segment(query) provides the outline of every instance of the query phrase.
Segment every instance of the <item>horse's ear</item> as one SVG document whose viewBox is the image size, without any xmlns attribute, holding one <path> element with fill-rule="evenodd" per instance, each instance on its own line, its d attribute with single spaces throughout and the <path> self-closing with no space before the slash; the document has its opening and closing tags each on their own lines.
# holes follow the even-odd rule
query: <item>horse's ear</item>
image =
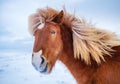
<svg viewBox="0 0 120 84">
<path fill-rule="evenodd" d="M 61 13 L 59 13 L 54 17 L 52 21 L 59 24 L 62 24 L 64 20 L 64 13 L 62 9 L 60 12 Z"/>
</svg>

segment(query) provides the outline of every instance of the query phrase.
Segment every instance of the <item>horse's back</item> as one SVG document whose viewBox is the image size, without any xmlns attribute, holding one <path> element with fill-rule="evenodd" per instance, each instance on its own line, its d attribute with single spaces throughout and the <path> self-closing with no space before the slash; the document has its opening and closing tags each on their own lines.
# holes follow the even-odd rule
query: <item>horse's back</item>
<svg viewBox="0 0 120 84">
<path fill-rule="evenodd" d="M 94 74 L 93 81 L 92 79 L 92 84 L 120 84 L 120 46 L 116 46 L 118 47 L 113 47 L 113 48 L 115 51 L 116 52 L 112 53 L 112 57 L 111 57 L 107 59 L 106 58 L 106 62 L 102 63 L 98 68 Z"/>
</svg>

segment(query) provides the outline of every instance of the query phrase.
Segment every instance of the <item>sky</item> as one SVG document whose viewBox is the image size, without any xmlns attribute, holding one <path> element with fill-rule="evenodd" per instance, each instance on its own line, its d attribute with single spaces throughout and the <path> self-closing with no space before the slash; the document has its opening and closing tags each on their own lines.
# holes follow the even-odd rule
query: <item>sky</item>
<svg viewBox="0 0 120 84">
<path fill-rule="evenodd" d="M 75 10 L 75 14 L 77 17 L 84 18 L 89 22 L 90 22 L 96 26 L 96 27 L 108 30 L 114 32 L 119 35 L 120 35 L 120 0 L 0 0 L 0 53 L 5 52 L 32 52 L 32 49 L 34 41 L 34 37 L 29 34 L 28 29 L 28 19 L 29 15 L 35 12 L 39 8 L 43 8 L 47 6 L 54 8 L 58 10 L 62 10 L 63 6 L 65 6 L 67 11 L 72 14 L 73 14 Z"/>
</svg>

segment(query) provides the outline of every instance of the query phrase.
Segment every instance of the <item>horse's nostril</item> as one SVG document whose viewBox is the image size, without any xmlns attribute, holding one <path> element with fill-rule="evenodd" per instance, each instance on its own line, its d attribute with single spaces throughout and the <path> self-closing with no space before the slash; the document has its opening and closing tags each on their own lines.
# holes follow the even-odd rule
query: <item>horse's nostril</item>
<svg viewBox="0 0 120 84">
<path fill-rule="evenodd" d="M 41 57 L 42 61 L 41 60 L 41 64 L 43 64 L 45 60 L 43 57 Z"/>
</svg>

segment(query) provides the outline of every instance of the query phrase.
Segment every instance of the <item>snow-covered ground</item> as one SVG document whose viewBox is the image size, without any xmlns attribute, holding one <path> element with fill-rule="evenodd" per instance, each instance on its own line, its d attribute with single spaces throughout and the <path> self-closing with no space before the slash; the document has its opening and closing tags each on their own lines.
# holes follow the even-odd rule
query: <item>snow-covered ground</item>
<svg viewBox="0 0 120 84">
<path fill-rule="evenodd" d="M 67 69 L 61 62 L 57 62 L 51 74 L 45 75 L 46 74 L 41 74 L 35 70 L 31 64 L 31 54 L 29 53 L 22 53 L 6 52 L 0 52 L 0 84 L 76 84 L 76 82 L 70 73 Z"/>
</svg>

